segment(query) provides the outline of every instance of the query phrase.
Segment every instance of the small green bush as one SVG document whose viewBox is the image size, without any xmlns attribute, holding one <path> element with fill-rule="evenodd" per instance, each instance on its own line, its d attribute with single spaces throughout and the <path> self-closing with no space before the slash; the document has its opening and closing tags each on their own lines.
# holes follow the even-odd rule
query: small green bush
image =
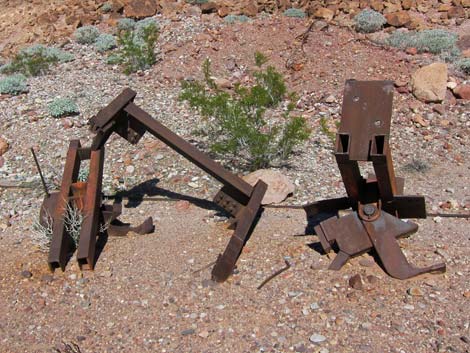
<svg viewBox="0 0 470 353">
<path fill-rule="evenodd" d="M 74 56 L 71 54 L 54 47 L 47 47 L 40 44 L 21 49 L 12 61 L 0 68 L 0 72 L 7 73 L 16 73 L 14 72 L 22 73 L 29 76 L 38 76 L 47 72 L 52 64 L 67 62 L 74 60 Z"/>
<path fill-rule="evenodd" d="M 470 58 L 463 58 L 459 60 L 454 64 L 457 69 L 468 75 L 470 75 Z"/>
<path fill-rule="evenodd" d="M 186 0 L 185 2 L 189 4 L 196 5 L 194 4 L 198 5 L 207 3 L 210 0 Z"/>
<path fill-rule="evenodd" d="M 288 8 L 290 9 L 286 9 L 283 13 L 284 16 L 298 18 L 302 18 L 306 17 L 306 13 L 301 9 L 293 8 Z"/>
<path fill-rule="evenodd" d="M 101 7 L 102 12 L 107 13 L 112 11 L 112 4 L 108 2 L 104 3 Z"/>
<path fill-rule="evenodd" d="M 386 44 L 397 48 L 404 49 L 412 47 L 416 48 L 418 52 L 427 52 L 435 54 L 440 54 L 444 52 L 456 53 L 457 49 L 456 44 L 458 38 L 457 34 L 441 29 L 433 29 L 429 30 L 424 30 L 419 32 L 407 31 L 402 31 L 398 30 L 392 33 L 386 40 Z"/>
<path fill-rule="evenodd" d="M 236 23 L 238 22 L 243 23 L 251 21 L 251 20 L 248 16 L 244 15 L 233 15 L 231 14 L 224 17 L 224 22 L 230 24 Z"/>
<path fill-rule="evenodd" d="M 116 38 L 113 35 L 104 33 L 99 35 L 99 36 L 94 44 L 95 47 L 98 52 L 104 52 L 116 48 L 117 44 Z"/>
<path fill-rule="evenodd" d="M 386 22 L 385 17 L 380 13 L 371 9 L 366 9 L 358 13 L 354 18 L 355 24 L 355 28 L 357 32 L 366 33 L 371 33 L 376 32 L 382 29 Z"/>
<path fill-rule="evenodd" d="M 208 118 L 207 131 L 213 152 L 241 159 L 251 169 L 255 169 L 267 167 L 276 161 L 286 160 L 292 152 L 295 146 L 307 139 L 310 133 L 304 118 L 290 115 L 295 106 L 292 102 L 295 98 L 294 93 L 288 93 L 282 75 L 276 71 L 274 67 L 270 66 L 263 70 L 260 65 L 267 60 L 263 55 L 258 53 L 255 58 L 259 68 L 253 75 L 256 82 L 252 87 L 237 85 L 232 93 L 218 89 L 211 77 L 210 63 L 207 59 L 203 65 L 204 81 L 183 81 L 180 99 L 188 102 L 191 107 L 197 109 L 203 117 Z M 281 105 L 286 106 L 281 123 L 268 123 L 264 118 L 265 113 L 270 109 L 275 109 Z"/>
<path fill-rule="evenodd" d="M 130 30 L 134 29 L 136 23 L 133 19 L 127 18 L 121 18 L 123 19 L 119 19 L 117 23 L 117 27 L 118 31 L 123 31 Z"/>
<path fill-rule="evenodd" d="M 74 37 L 77 43 L 82 44 L 92 44 L 96 41 L 100 34 L 99 29 L 94 26 L 89 25 L 91 26 L 84 26 L 77 29 L 74 33 Z"/>
<path fill-rule="evenodd" d="M 0 94 L 4 94 L 17 95 L 23 93 L 28 92 L 26 81 L 26 77 L 22 74 L 11 75 L 0 80 Z"/>
<path fill-rule="evenodd" d="M 124 72 L 127 74 L 141 70 L 147 69 L 155 63 L 156 59 L 154 50 L 156 42 L 158 38 L 158 25 L 156 21 L 150 18 L 149 18 L 136 22 L 131 28 L 121 26 L 121 28 L 128 28 L 126 29 L 119 29 L 119 23 L 118 26 L 118 35 L 117 39 L 118 47 L 118 52 L 111 54 L 107 61 L 109 63 L 121 63 L 124 67 Z"/>
<path fill-rule="evenodd" d="M 51 116 L 55 118 L 59 118 L 61 117 L 75 115 L 79 114 L 79 109 L 76 103 L 72 100 L 68 98 L 55 98 L 48 106 L 48 111 Z"/>
</svg>

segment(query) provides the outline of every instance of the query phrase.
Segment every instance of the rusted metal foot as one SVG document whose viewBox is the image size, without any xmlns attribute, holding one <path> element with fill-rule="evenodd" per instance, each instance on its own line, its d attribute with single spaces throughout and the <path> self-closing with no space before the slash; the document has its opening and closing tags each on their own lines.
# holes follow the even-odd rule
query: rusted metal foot
<svg viewBox="0 0 470 353">
<path fill-rule="evenodd" d="M 237 206 L 238 212 L 236 218 L 237 219 L 234 233 L 231 238 L 223 254 L 219 256 L 212 271 L 212 280 L 219 282 L 223 282 L 232 274 L 239 256 L 255 225 L 256 219 L 261 207 L 261 202 L 268 186 L 262 181 L 258 181 L 254 188 L 253 192 L 246 206 L 239 209 Z"/>
</svg>

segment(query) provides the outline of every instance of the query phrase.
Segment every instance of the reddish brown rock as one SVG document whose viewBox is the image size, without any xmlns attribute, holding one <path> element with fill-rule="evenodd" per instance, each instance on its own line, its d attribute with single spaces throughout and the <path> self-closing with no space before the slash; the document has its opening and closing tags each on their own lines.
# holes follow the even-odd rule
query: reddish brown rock
<svg viewBox="0 0 470 353">
<path fill-rule="evenodd" d="M 8 151 L 9 147 L 9 145 L 7 141 L 3 138 L 0 138 L 0 156 L 1 156 Z"/>
<path fill-rule="evenodd" d="M 464 84 L 460 84 L 462 85 L 458 85 L 453 91 L 453 92 L 457 98 L 460 98 L 466 100 L 470 100 L 470 85 Z"/>
<path fill-rule="evenodd" d="M 349 286 L 354 289 L 358 290 L 362 290 L 364 287 L 364 283 L 360 274 L 357 274 L 349 278 Z"/>
<path fill-rule="evenodd" d="M 399 12 L 390 13 L 386 14 L 385 17 L 386 19 L 388 24 L 395 27 L 401 27 L 407 25 L 411 20 L 409 13 L 406 11 L 397 11 Z"/>
<path fill-rule="evenodd" d="M 450 8 L 447 13 L 449 18 L 464 18 L 465 16 L 465 11 L 463 7 L 459 6 L 455 6 L 451 8 Z"/>
<path fill-rule="evenodd" d="M 127 0 L 124 6 L 124 16 L 139 19 L 149 17 L 155 15 L 158 9 L 156 0 Z"/>
<path fill-rule="evenodd" d="M 324 19 L 329 22 L 330 21 L 334 18 L 334 14 L 335 15 L 333 10 L 326 8 L 322 7 L 318 9 L 317 9 L 314 14 L 315 17 L 318 18 Z"/>
</svg>

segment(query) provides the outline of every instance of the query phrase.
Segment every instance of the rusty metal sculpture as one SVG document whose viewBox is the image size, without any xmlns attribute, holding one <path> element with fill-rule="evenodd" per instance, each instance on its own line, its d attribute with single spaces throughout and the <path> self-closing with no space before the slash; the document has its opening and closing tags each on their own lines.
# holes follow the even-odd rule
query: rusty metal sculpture
<svg viewBox="0 0 470 353">
<path fill-rule="evenodd" d="M 47 196 L 42 207 L 44 211 L 53 211 L 53 237 L 49 257 L 49 264 L 52 269 L 58 267 L 64 268 L 70 247 L 70 240 L 65 231 L 63 219 L 67 204 L 73 196 L 72 187 L 77 179 L 80 161 L 90 158 L 90 174 L 85 197 L 83 201 L 85 218 L 81 231 L 77 258 L 82 267 L 92 269 L 94 264 L 94 251 L 96 235 L 100 222 L 109 222 L 115 219 L 119 210 L 104 209 L 99 213 L 101 202 L 100 198 L 104 153 L 104 145 L 112 133 L 116 133 L 132 144 L 137 144 L 145 132 L 149 132 L 180 154 L 222 183 L 223 187 L 214 198 L 214 202 L 227 211 L 233 218 L 232 226 L 235 230 L 224 253 L 219 256 L 212 271 L 212 276 L 215 281 L 224 282 L 232 273 L 238 258 L 256 223 L 261 207 L 261 202 L 267 188 L 266 184 L 260 180 L 254 187 L 227 170 L 186 141 L 168 129 L 132 102 L 137 94 L 130 89 L 126 89 L 90 120 L 91 131 L 95 133 L 91 147 L 82 149 L 78 141 L 72 141 L 68 153 L 60 192 Z M 146 232 L 152 224 L 150 219 L 140 227 L 123 229 L 113 228 L 115 232 L 130 230 Z"/>
<path fill-rule="evenodd" d="M 304 206 L 308 219 L 312 219 L 322 213 L 337 214 L 321 222 L 314 228 L 325 252 L 330 252 L 334 246 L 339 251 L 329 268 L 337 271 L 351 258 L 374 248 L 388 274 L 399 279 L 406 279 L 427 272 L 445 272 L 445 264 L 439 264 L 423 268 L 417 268 L 408 263 L 397 242 L 397 238 L 407 236 L 416 232 L 418 227 L 415 223 L 402 221 L 398 218 L 426 218 L 425 201 L 423 196 L 403 196 L 404 179 L 395 177 L 389 142 L 389 136 L 392 112 L 393 90 L 393 83 L 389 81 L 363 81 L 347 80 L 345 88 L 343 102 L 341 124 L 336 138 L 335 155 L 348 197 L 320 201 Z M 371 161 L 376 175 L 365 179 L 361 176 L 358 161 Z M 353 212 L 346 216 L 338 217 L 338 210 L 352 208 Z"/>
</svg>

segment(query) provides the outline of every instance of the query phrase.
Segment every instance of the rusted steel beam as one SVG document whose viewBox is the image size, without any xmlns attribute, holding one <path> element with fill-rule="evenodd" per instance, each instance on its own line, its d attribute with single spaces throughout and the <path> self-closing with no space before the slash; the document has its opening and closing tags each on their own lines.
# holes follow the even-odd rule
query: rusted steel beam
<svg viewBox="0 0 470 353">
<path fill-rule="evenodd" d="M 79 140 L 71 140 L 69 146 L 60 190 L 57 197 L 53 213 L 53 232 L 49 254 L 48 263 L 51 270 L 53 270 L 59 267 L 64 271 L 67 261 L 68 254 L 73 250 L 73 243 L 71 238 L 65 229 L 65 218 L 71 194 L 71 186 L 77 179 L 79 171 L 80 165 L 79 150 L 81 146 Z"/>
<path fill-rule="evenodd" d="M 99 233 L 100 217 L 101 195 L 105 147 L 103 146 L 98 150 L 91 151 L 89 173 L 87 184 L 85 200 L 85 206 L 83 212 L 84 219 L 80 231 L 80 235 L 77 254 L 77 260 L 81 269 L 86 269 L 91 270 L 94 268 L 95 260 L 96 239 Z"/>
<path fill-rule="evenodd" d="M 225 185 L 229 185 L 249 197 L 253 191 L 253 187 L 249 184 L 224 168 L 205 154 L 167 128 L 146 112 L 133 103 L 129 103 L 123 110 L 139 122 L 152 134 L 190 161 Z"/>
</svg>

